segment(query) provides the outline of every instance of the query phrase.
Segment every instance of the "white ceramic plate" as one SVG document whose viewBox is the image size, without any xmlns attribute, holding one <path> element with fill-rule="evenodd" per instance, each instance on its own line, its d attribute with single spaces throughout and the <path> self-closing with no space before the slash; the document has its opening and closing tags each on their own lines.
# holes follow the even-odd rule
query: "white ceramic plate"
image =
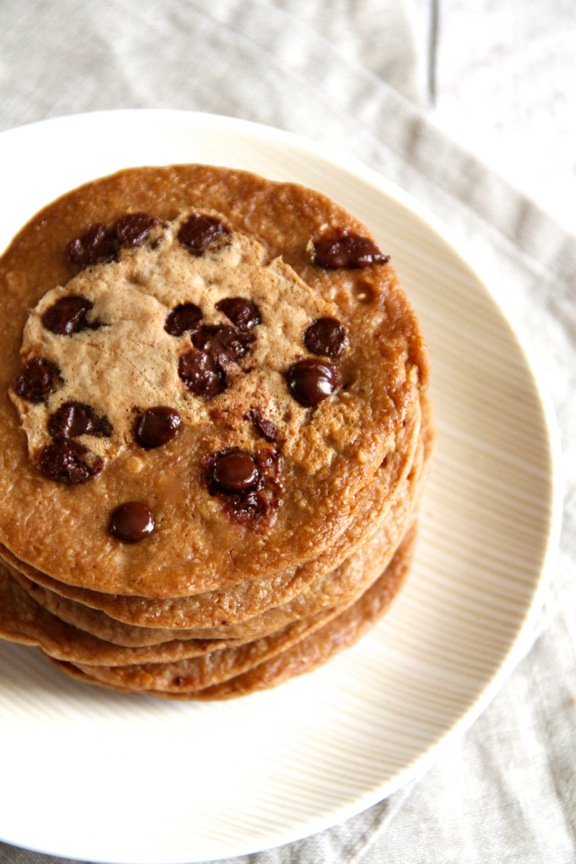
<svg viewBox="0 0 576 864">
<path fill-rule="evenodd" d="M 0 645 L 0 836 L 4 841 L 57 855 L 118 864 L 177 864 L 249 853 L 303 837 L 357 813 L 393 792 L 423 770 L 449 735 L 471 723 L 493 695 L 519 655 L 539 603 L 547 563 L 556 540 L 554 461 L 550 424 L 524 351 L 494 298 L 446 240 L 443 231 L 412 199 L 377 175 L 298 138 L 267 128 L 226 118 L 182 112 L 126 111 L 63 118 L 0 134 L 0 247 L 4 247 L 21 225 L 43 205 L 78 184 L 126 166 L 198 161 L 250 169 L 274 179 L 300 181 L 333 197 L 368 224 L 395 265 L 424 325 L 433 361 L 433 395 L 438 427 L 438 448 L 424 505 L 417 559 L 411 579 L 389 614 L 367 638 L 320 670 L 268 692 L 222 704 L 173 704 L 143 697 L 128 698 L 75 684 L 54 671 L 30 648 Z"/>
</svg>

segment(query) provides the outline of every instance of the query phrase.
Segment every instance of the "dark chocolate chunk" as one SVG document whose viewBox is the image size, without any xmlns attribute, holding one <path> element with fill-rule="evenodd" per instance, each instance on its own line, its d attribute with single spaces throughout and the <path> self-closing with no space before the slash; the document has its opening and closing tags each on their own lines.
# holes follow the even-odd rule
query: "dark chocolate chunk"
<svg viewBox="0 0 576 864">
<path fill-rule="evenodd" d="M 256 461 L 251 454 L 241 449 L 234 448 L 214 454 L 211 461 L 209 477 L 209 488 L 215 492 L 243 492 L 253 488 L 258 484 L 260 476 Z"/>
<path fill-rule="evenodd" d="M 280 466 L 281 462 L 280 455 L 277 449 L 265 448 L 257 452 L 255 457 L 257 462 L 260 474 L 265 481 L 270 482 L 277 488 L 282 488 Z"/>
<path fill-rule="evenodd" d="M 240 330 L 250 330 L 262 323 L 262 318 L 258 306 L 252 301 L 245 298 L 233 297 L 223 299 L 216 304 L 216 308 L 220 311 Z"/>
<path fill-rule="evenodd" d="M 383 255 L 373 241 L 368 238 L 352 233 L 345 229 L 341 229 L 326 234 L 313 241 L 313 260 L 317 265 L 326 269 L 346 269 L 363 268 L 375 264 L 386 264 L 389 260 L 389 256 Z"/>
<path fill-rule="evenodd" d="M 191 333 L 195 332 L 202 318 L 202 313 L 200 308 L 192 303 L 178 305 L 171 310 L 166 317 L 165 330 L 172 335 L 179 336 L 187 332 Z"/>
<path fill-rule="evenodd" d="M 107 228 L 104 224 L 91 224 L 82 236 L 71 241 L 68 246 L 68 258 L 75 267 L 82 269 L 95 264 L 108 262 L 113 260 L 117 257 L 118 243 L 114 230 Z"/>
<path fill-rule="evenodd" d="M 221 220 L 201 213 L 194 213 L 185 220 L 180 227 L 178 234 L 178 239 L 187 249 L 191 253 L 197 255 L 201 254 L 208 246 L 221 237 L 229 233 L 229 229 Z"/>
<path fill-rule="evenodd" d="M 228 387 L 224 372 L 209 353 L 195 349 L 181 356 L 179 360 L 178 373 L 186 389 L 198 396 L 208 399 L 214 398 Z"/>
<path fill-rule="evenodd" d="M 293 364 L 285 374 L 290 392 L 297 402 L 306 407 L 314 407 L 333 393 L 339 385 L 340 381 L 339 371 L 334 365 L 314 359 L 304 359 Z"/>
<path fill-rule="evenodd" d="M 304 332 L 303 341 L 306 348 L 313 354 L 329 356 L 334 359 L 340 356 L 344 350 L 347 336 L 345 327 L 337 320 L 330 317 L 317 319 L 308 326 Z"/>
<path fill-rule="evenodd" d="M 146 449 L 153 449 L 166 444 L 173 439 L 181 425 L 182 420 L 179 412 L 168 406 L 159 406 L 148 409 L 140 415 L 136 423 L 135 436 L 139 445 Z"/>
<path fill-rule="evenodd" d="M 195 346 L 210 355 L 216 364 L 223 367 L 230 362 L 238 362 L 245 355 L 256 338 L 255 334 L 240 331 L 230 325 L 201 325 L 192 335 L 192 341 Z"/>
<path fill-rule="evenodd" d="M 82 296 L 71 295 L 62 297 L 46 310 L 42 317 L 43 326 L 48 330 L 58 335 L 71 335 L 91 327 L 86 320 L 86 316 L 93 306 L 93 302 Z"/>
<path fill-rule="evenodd" d="M 225 511 L 228 517 L 232 520 L 248 527 L 253 526 L 269 513 L 270 509 L 270 505 L 263 495 L 255 491 L 251 490 L 243 494 L 234 495 L 226 502 Z"/>
<path fill-rule="evenodd" d="M 275 443 L 278 439 L 278 428 L 272 421 L 265 419 L 260 408 L 251 408 L 244 417 L 251 422 L 257 434 L 270 443 Z"/>
<path fill-rule="evenodd" d="M 120 246 L 130 248 L 142 245 L 150 231 L 158 224 L 158 220 L 154 217 L 144 212 L 138 212 L 131 214 L 127 214 L 119 219 L 114 226 L 114 231 Z"/>
<path fill-rule="evenodd" d="M 199 396 L 206 398 L 212 398 L 227 389 L 228 383 L 226 371 L 230 364 L 238 362 L 247 352 L 255 337 L 252 333 L 240 331 L 229 325 L 201 325 L 192 335 L 192 342 L 196 349 L 181 356 L 179 362 L 179 375 L 187 389 Z"/>
<path fill-rule="evenodd" d="M 159 224 L 156 218 L 144 212 L 130 213 L 118 219 L 112 228 L 100 223 L 91 224 L 82 236 L 71 241 L 68 246 L 68 257 L 71 264 L 80 269 L 96 264 L 109 262 L 117 259 L 119 247 L 131 248 L 141 245 L 145 240 L 152 228 Z"/>
<path fill-rule="evenodd" d="M 283 487 L 281 472 L 281 459 L 277 450 L 267 449 L 251 454 L 238 448 L 231 448 L 205 456 L 202 463 L 202 479 L 210 494 L 218 496 L 224 503 L 224 512 L 228 518 L 245 526 L 256 528 L 263 519 L 276 510 L 279 505 L 278 496 Z"/>
<path fill-rule="evenodd" d="M 44 402 L 49 394 L 54 391 L 59 380 L 61 380 L 60 371 L 56 364 L 43 358 L 38 357 L 28 361 L 12 382 L 12 387 L 15 393 L 23 399 L 32 403 L 39 403 Z"/>
<path fill-rule="evenodd" d="M 49 478 L 58 482 L 71 485 L 76 485 L 84 483 L 97 476 L 102 470 L 104 463 L 100 458 L 94 457 L 87 448 L 75 441 L 63 440 L 49 444 L 40 452 L 39 461 L 40 470 Z"/>
<path fill-rule="evenodd" d="M 77 437 L 83 434 L 88 434 L 100 437 L 109 437 L 112 433 L 112 426 L 108 418 L 98 416 L 92 407 L 83 403 L 73 401 L 62 404 L 50 417 L 48 423 L 49 433 L 57 440 L 65 440 Z"/>
<path fill-rule="evenodd" d="M 131 501 L 121 505 L 112 512 L 109 524 L 109 532 L 118 539 L 126 543 L 135 543 L 141 541 L 151 534 L 154 529 L 154 517 L 148 506 L 140 502 Z"/>
</svg>

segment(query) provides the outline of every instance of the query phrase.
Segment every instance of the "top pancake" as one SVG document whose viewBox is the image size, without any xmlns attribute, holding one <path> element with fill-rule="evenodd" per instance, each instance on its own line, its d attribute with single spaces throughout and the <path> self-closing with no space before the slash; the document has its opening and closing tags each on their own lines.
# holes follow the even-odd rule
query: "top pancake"
<svg viewBox="0 0 576 864">
<path fill-rule="evenodd" d="M 151 597 L 179 597 L 262 577 L 316 558 L 346 530 L 385 456 L 394 450 L 397 435 L 427 378 L 427 356 L 418 324 L 390 264 L 382 257 L 364 266 L 326 267 L 314 262 L 312 243 L 323 235 L 371 238 L 365 227 L 334 203 L 315 192 L 290 184 L 275 184 L 247 173 L 203 166 L 133 169 L 86 185 L 51 204 L 24 228 L 0 261 L 0 316 L 5 324 L 3 356 L 0 361 L 0 542 L 16 557 L 62 582 L 107 593 Z M 192 303 L 201 310 L 202 327 L 233 330 L 243 349 L 218 364 L 227 386 L 217 393 L 193 393 L 178 374 L 180 358 L 203 348 L 186 330 L 175 335 L 166 331 L 167 316 L 176 306 Z M 71 400 L 87 404 L 110 424 L 107 434 L 83 434 L 73 440 L 87 449 L 86 461 L 96 476 L 78 484 L 63 483 L 40 470 L 41 455 L 55 433 L 45 431 L 50 418 Z M 96 223 L 111 229 L 123 216 L 142 212 L 158 220 L 144 242 L 114 250 L 113 259 L 77 269 L 66 256 L 69 245 Z M 251 454 L 262 481 L 258 494 L 264 502 L 254 518 L 235 518 L 230 493 L 216 494 L 207 479 L 214 454 L 231 451 Z M 316 406 L 296 401 L 285 377 L 289 367 L 305 358 L 336 369 L 337 385 Z M 154 449 L 143 448 L 133 437 L 135 417 L 158 405 L 177 409 L 183 422 L 173 440 Z M 144 502 L 154 514 L 155 530 L 141 542 L 125 544 L 107 532 L 112 510 L 126 501 Z M 44 316 L 60 297 L 86 297 L 92 304 L 83 330 L 69 334 L 46 332 Z M 14 383 L 25 363 L 40 357 L 59 369 L 54 389 L 37 402 L 22 397 Z M 215 241 L 194 255 L 178 238 L 184 221 L 198 212 L 226 226 Z M 305 328 L 318 319 L 338 320 L 347 334 L 341 351 L 312 349 L 302 341 Z M 232 297 L 255 302 L 260 314 L 257 324 L 239 328 L 215 304 Z"/>
</svg>

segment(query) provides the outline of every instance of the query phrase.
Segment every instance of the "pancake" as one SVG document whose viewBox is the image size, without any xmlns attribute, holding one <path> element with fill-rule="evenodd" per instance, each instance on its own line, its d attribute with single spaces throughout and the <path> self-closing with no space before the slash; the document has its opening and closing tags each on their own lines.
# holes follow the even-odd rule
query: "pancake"
<svg viewBox="0 0 576 864">
<path fill-rule="evenodd" d="M 301 617 L 308 617 L 326 608 L 342 605 L 351 598 L 355 599 L 373 580 L 391 558 L 406 530 L 417 507 L 426 476 L 433 445 L 433 434 L 427 422 L 424 441 L 410 476 L 405 483 L 406 488 L 402 499 L 402 506 L 375 536 L 338 568 L 322 577 L 316 584 L 286 604 L 267 611 L 239 625 L 228 625 L 218 628 L 183 631 L 134 628 L 114 622 L 107 615 L 68 601 L 28 581 L 15 571 L 11 571 L 32 597 L 55 615 L 75 626 L 102 639 L 126 645 L 137 645 L 141 641 L 148 646 L 176 639 L 235 640 L 243 642 L 272 633 Z M 87 663 L 100 663 L 100 651 L 93 658 L 85 659 Z M 149 661 L 153 661 L 153 653 L 151 648 Z M 109 648 L 106 656 L 114 657 Z"/>
<path fill-rule="evenodd" d="M 35 602 L 32 596 L 21 587 L 4 566 L 0 563 L 0 637 L 18 643 L 41 648 L 44 653 L 61 660 L 71 662 L 111 664 L 157 662 L 165 662 L 202 655 L 226 647 L 236 647 L 243 640 L 186 640 L 178 639 L 143 647 L 124 647 L 98 638 L 65 622 Z"/>
<path fill-rule="evenodd" d="M 417 520 L 434 444 L 434 428 L 427 392 L 430 364 L 420 325 L 391 264 L 366 226 L 318 191 L 220 167 L 183 165 L 127 169 L 64 194 L 26 224 L 0 259 L 0 314 L 4 323 L 0 381 L 0 637 L 34 647 L 72 678 L 114 690 L 180 699 L 226 699 L 266 689 L 312 669 L 358 639 L 383 615 L 406 577 L 414 549 Z"/>
<path fill-rule="evenodd" d="M 316 558 L 336 541 L 352 521 L 428 378 L 428 359 L 418 322 L 390 263 L 363 225 L 321 194 L 290 184 L 276 184 L 245 173 L 204 166 L 131 169 L 66 194 L 27 224 L 0 261 L 0 313 L 6 325 L 0 384 L 15 404 L 0 403 L 0 448 L 5 456 L 0 478 L 0 543 L 21 561 L 60 581 L 105 593 L 157 598 L 187 596 L 265 577 Z M 128 431 L 157 407 L 180 415 L 179 432 L 164 446 L 144 447 Z M 119 506 L 135 503 L 154 525 L 141 542 L 121 542 L 108 530 Z M 233 322 L 221 304 L 227 300 L 249 301 L 258 309 L 252 320 Z M 198 253 L 190 224 L 197 218 L 216 226 Z M 89 430 L 72 437 L 69 406 L 84 406 L 81 422 Z M 199 308 L 201 324 L 169 317 L 185 308 Z M 134 226 L 143 215 L 153 221 L 143 240 Z M 223 478 L 233 460 L 236 466 L 231 490 Z M 70 536 L 82 536 L 82 544 L 69 544 Z M 53 440 L 45 444 L 46 422 Z"/>
<path fill-rule="evenodd" d="M 408 574 L 415 546 L 416 533 L 415 526 L 408 534 L 386 570 L 358 600 L 322 627 L 264 661 L 241 673 L 201 689 L 187 689 L 186 666 L 175 664 L 158 671 L 161 677 L 170 674 L 174 676 L 166 689 L 140 689 L 129 686 L 130 674 L 106 675 L 97 678 L 98 667 L 82 667 L 72 663 L 51 660 L 57 667 L 79 681 L 125 693 L 144 693 L 165 698 L 208 701 L 230 699 L 274 687 L 293 677 L 310 672 L 327 662 L 333 656 L 357 642 L 386 612 Z M 137 681 L 155 683 L 153 670 L 148 667 Z"/>
<path fill-rule="evenodd" d="M 322 577 L 317 584 L 291 600 L 285 605 L 271 609 L 240 623 L 211 628 L 193 628 L 185 630 L 140 627 L 119 622 L 102 612 L 71 601 L 32 583 L 16 570 L 10 570 L 12 576 L 37 604 L 65 622 L 110 643 L 117 642 L 121 645 L 159 645 L 167 641 L 176 639 L 213 640 L 233 639 L 244 642 L 273 633 L 285 625 L 347 601 L 350 596 L 357 596 L 382 570 L 383 562 L 392 556 L 396 547 L 392 542 L 392 537 L 398 543 L 402 535 L 395 522 L 391 530 L 376 535 L 335 570 Z M 407 522 L 411 517 L 411 510 L 407 509 L 405 516 Z"/>
<path fill-rule="evenodd" d="M 32 590 L 36 601 L 71 623 L 92 631 L 97 624 L 85 625 L 90 614 L 81 606 L 87 606 L 104 612 L 108 616 L 131 625 L 176 630 L 183 624 L 189 637 L 218 638 L 222 627 L 226 627 L 227 639 L 257 632 L 259 618 L 268 611 L 267 619 L 276 619 L 273 610 L 292 605 L 292 617 L 283 616 L 283 624 L 293 619 L 295 611 L 311 593 L 318 594 L 318 587 L 326 595 L 326 568 L 337 555 L 327 554 L 292 573 L 289 578 L 282 574 L 270 580 L 254 580 L 208 595 L 159 601 L 142 598 L 112 596 L 72 587 L 52 579 L 20 562 L 4 550 L 0 552 L 11 566 L 19 570 L 36 585 L 20 579 L 26 590 Z M 377 535 L 380 548 L 386 534 L 393 552 L 403 529 L 403 522 L 412 508 L 425 479 L 422 469 L 422 459 L 427 465 L 433 444 L 433 430 L 427 401 L 423 396 L 424 416 L 407 425 L 405 432 L 410 438 L 418 431 L 416 455 L 412 454 L 411 463 L 399 456 L 399 483 L 390 493 L 387 486 L 376 484 L 365 517 L 360 524 L 355 523 L 346 533 L 348 557 L 363 543 Z M 383 525 L 382 510 L 385 501 L 385 514 L 392 509 L 388 527 Z M 76 601 L 75 605 L 64 603 L 61 596 Z M 340 591 L 346 591 L 345 587 L 339 574 Z M 165 638 L 173 638 L 175 634 L 169 633 Z M 246 626 L 235 626 L 243 621 Z M 265 633 L 271 628 L 268 622 Z"/>
</svg>

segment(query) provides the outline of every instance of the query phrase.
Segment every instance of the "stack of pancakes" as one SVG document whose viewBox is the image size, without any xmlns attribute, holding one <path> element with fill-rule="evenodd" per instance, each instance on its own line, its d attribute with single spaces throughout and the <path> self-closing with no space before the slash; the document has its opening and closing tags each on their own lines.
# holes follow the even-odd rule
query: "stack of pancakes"
<svg viewBox="0 0 576 864">
<path fill-rule="evenodd" d="M 224 699 L 267 688 L 316 667 L 359 638 L 384 613 L 408 573 L 415 541 L 417 512 L 434 438 L 427 397 L 428 359 L 419 324 L 390 263 L 363 224 L 323 195 L 296 185 L 274 183 L 249 173 L 213 167 L 189 165 L 133 169 L 87 184 L 51 204 L 24 227 L 0 261 L 0 316 L 7 325 L 0 377 L 0 636 L 39 648 L 60 669 L 79 680 L 117 690 L 183 699 Z"/>
</svg>

